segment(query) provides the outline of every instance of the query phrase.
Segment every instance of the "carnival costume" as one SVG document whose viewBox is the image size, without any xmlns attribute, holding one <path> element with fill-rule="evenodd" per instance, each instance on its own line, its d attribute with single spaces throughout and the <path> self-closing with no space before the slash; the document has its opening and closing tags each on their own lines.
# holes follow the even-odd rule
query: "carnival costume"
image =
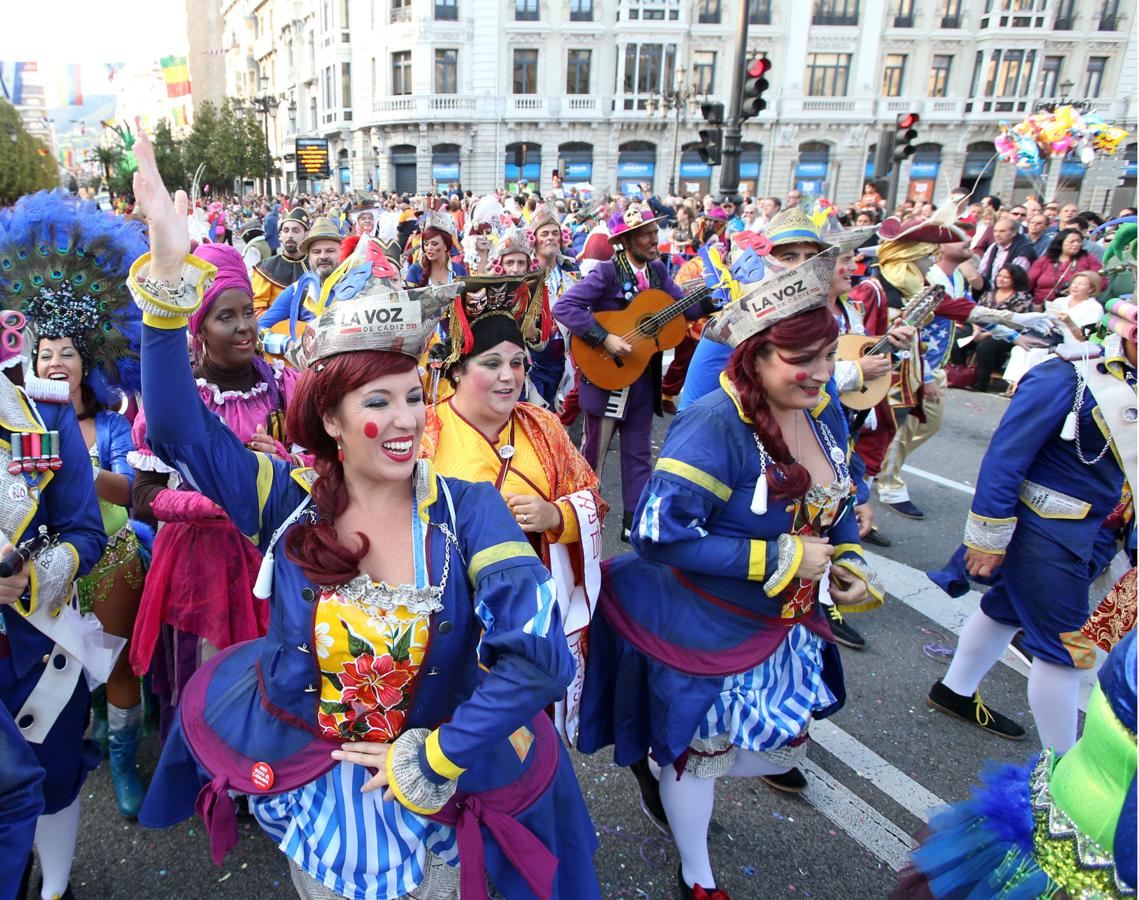
<svg viewBox="0 0 1139 900">
<path fill-rule="evenodd" d="M 1103 349 L 1083 343 L 1071 359 L 1055 357 L 1035 367 L 1021 383 L 997 429 L 982 462 L 961 548 L 946 568 L 930 576 L 953 596 L 964 592 L 968 585 L 963 560 L 965 548 L 1003 557 L 978 610 L 966 621 L 950 671 L 930 690 L 929 705 L 964 718 L 1005 737 L 1023 737 L 1023 729 L 985 708 L 976 687 L 1018 630 L 1023 630 L 1023 645 L 1033 656 L 1028 688 L 1030 705 L 1044 746 L 1064 753 L 1075 741 L 1080 671 L 1095 665 L 1094 641 L 1082 630 L 1088 616 L 1089 586 L 1116 553 L 1117 543 L 1133 525 L 1113 516 L 1120 504 L 1133 502 L 1136 452 L 1136 374 L 1118 333 L 1106 338 Z"/>
<path fill-rule="evenodd" d="M 86 574 L 103 554 L 107 539 L 100 518 L 88 456 L 66 388 L 30 377 L 28 390 L 20 386 L 25 316 L 11 307 L 36 304 L 59 293 L 96 297 L 111 310 L 103 339 L 126 348 L 130 317 L 122 307 L 121 283 L 105 275 L 130 263 L 117 255 L 118 243 L 109 237 L 88 243 L 76 225 L 60 229 L 35 215 L 46 195 L 34 195 L 0 214 L 0 283 L 5 311 L 0 312 L 0 385 L 0 541 L 18 545 L 44 530 L 57 541 L 29 562 L 31 579 L 23 602 L 0 607 L 0 689 L 3 751 L 4 826 L 0 831 L 0 891 L 14 891 L 30 868 L 29 837 L 33 828 L 44 877 L 43 891 L 61 895 L 66 891 L 79 822 L 79 793 L 87 773 L 100 761 L 97 747 L 83 738 L 89 715 L 89 691 L 84 669 L 97 681 L 107 678 L 115 658 L 93 617 L 82 618 L 72 600 L 75 576 Z M 98 248 L 96 265 L 85 252 Z M 92 228 L 105 220 L 92 218 Z"/>
<path fill-rule="evenodd" d="M 241 533 L 221 511 L 148 447 L 150 410 L 145 403 L 133 426 L 136 448 L 129 460 L 138 471 L 134 494 L 135 515 L 161 521 L 130 650 L 131 664 L 137 673 L 151 672 L 153 689 L 161 702 L 163 736 L 169 729 L 172 709 L 178 705 L 184 684 L 211 651 L 263 635 L 269 619 L 266 603 L 253 597 L 252 588 L 261 558 L 256 544 Z M 214 369 L 202 358 L 196 369 L 196 390 L 202 402 L 245 444 L 250 441 L 260 426 L 275 441 L 280 460 L 296 463 L 284 427 L 285 412 L 299 374 L 280 361 L 270 364 L 255 356 L 247 372 L 237 374 Z M 190 329 L 199 356 L 202 350 L 201 331 L 210 306 L 222 292 L 234 288 L 252 297 L 252 289 L 237 251 L 225 245 L 201 244 L 194 255 L 199 274 L 211 269 L 217 271 L 200 307 L 190 319 Z"/>
<path fill-rule="evenodd" d="M 141 322 L 124 289 L 116 291 L 112 287 L 126 276 L 131 261 L 148 248 L 142 227 L 57 192 L 42 192 L 22 198 L 6 224 L 0 256 L 14 260 L 31 256 L 6 270 L 7 304 L 23 310 L 37 349 L 41 340 L 69 338 L 82 362 L 83 384 L 94 402 L 95 440 L 88 449 L 95 479 L 103 469 L 133 480 L 134 472 L 126 457 L 133 448 L 128 419 L 113 410 L 121 404 L 124 394 L 134 397 L 140 389 L 138 353 Z M 118 581 L 134 592 L 142 589 L 144 573 L 140 544 L 125 507 L 100 498 L 99 506 L 108 542 L 104 556 L 78 584 L 80 612 L 89 613 L 110 596 Z M 101 735 L 109 753 L 115 791 L 121 813 L 129 819 L 136 814 L 144 792 L 134 760 L 142 722 L 141 703 L 125 708 L 104 704 L 95 717 L 107 732 Z M 72 271 L 68 283 L 45 289 L 42 270 L 50 264 L 26 252 L 37 246 L 51 245 L 57 235 L 66 238 L 55 251 L 67 259 Z M 89 290 L 93 282 L 99 293 Z"/>
<path fill-rule="evenodd" d="M 1023 766 L 990 764 L 980 775 L 981 784 L 972 790 L 972 797 L 933 815 L 929 832 L 915 852 L 892 896 L 897 900 L 925 898 L 962 898 L 1015 900 L 1135 897 L 1136 893 L 1136 638 L 1133 632 L 1116 647 L 1099 673 L 1098 683 L 1089 700 L 1083 733 L 1074 747 L 1061 756 L 1048 749 Z"/>
<path fill-rule="evenodd" d="M 303 252 L 299 258 L 294 259 L 286 256 L 282 250 L 265 261 L 253 267 L 251 278 L 255 313 L 259 315 L 268 309 L 283 290 L 296 281 L 308 270 L 307 259 Z M 304 208 L 296 207 L 280 217 L 280 223 L 291 221 L 300 223 L 307 233 L 310 227 L 310 216 Z"/>
<path fill-rule="evenodd" d="M 454 219 L 446 212 L 433 210 L 428 212 L 424 220 L 420 244 L 418 251 L 421 257 L 418 261 L 412 262 L 405 275 L 405 281 L 408 287 L 420 287 L 427 286 L 430 274 L 422 249 L 422 242 L 434 237 L 441 239 L 445 246 L 445 251 L 448 255 L 448 271 L 446 284 L 452 283 L 459 278 L 467 274 L 467 269 L 463 264 L 452 256 L 456 248 L 457 233 Z"/>
<path fill-rule="evenodd" d="M 755 257 L 752 265 L 743 267 L 733 264 L 732 269 L 737 281 L 746 284 L 758 282 L 768 273 L 779 271 L 783 267 L 768 256 L 777 247 L 790 244 L 814 243 L 821 253 L 830 246 L 819 234 L 818 228 L 809 216 L 799 208 L 791 208 L 773 217 L 763 236 L 766 240 L 750 255 Z M 718 389 L 721 375 L 730 357 L 733 348 L 719 341 L 702 339 L 698 341 L 688 365 L 677 408 L 684 410 L 706 395 Z"/>
<path fill-rule="evenodd" d="M 550 330 L 549 338 L 543 347 L 535 348 L 531 355 L 530 381 L 547 409 L 553 410 L 557 408 L 558 396 L 567 380 L 567 360 L 565 339 L 560 329 L 555 327 Z M 559 298 L 581 278 L 577 264 L 563 253 L 568 240 L 568 233 L 563 229 L 556 209 L 551 206 L 544 206 L 536 211 L 529 224 L 529 232 L 536 239 L 538 230 L 545 225 L 554 225 L 558 227 L 560 235 L 555 263 L 545 267 L 547 288 L 550 308 L 555 306 Z M 535 265 L 542 265 L 543 261 L 540 256 L 535 259 Z"/>
<path fill-rule="evenodd" d="M 538 534 L 528 534 L 530 542 L 554 577 L 562 622 L 577 665 L 577 675 L 566 700 L 555 709 L 557 725 L 571 747 L 574 742 L 581 686 L 588 644 L 587 631 L 600 588 L 601 528 L 608 506 L 601 496 L 598 477 L 579 454 L 555 415 L 530 403 L 518 401 L 495 442 L 490 440 L 455 408 L 453 395 L 429 408 L 420 455 L 432 460 L 439 474 L 492 484 L 504 497 L 512 494 L 535 495 L 557 506 L 562 521 L 557 528 Z M 541 273 L 527 278 L 500 276 L 487 287 L 487 295 L 473 298 L 468 288 L 484 279 L 467 278 L 468 292 L 455 303 L 464 305 L 462 313 L 452 307 L 452 335 L 462 335 L 463 354 L 444 371 L 507 340 L 525 349 L 522 326 L 528 320 L 550 326 Z"/>
<path fill-rule="evenodd" d="M 255 818 L 289 858 L 298 879 L 352 898 L 397 897 L 417 889 L 417 896 L 450 896 L 459 881 L 463 897 L 487 897 L 487 878 L 505 897 L 600 897 L 591 864 L 595 838 L 569 759 L 543 709 L 566 693 L 574 663 L 565 643 L 552 580 L 493 488 L 438 476 L 426 459 L 415 464 L 412 517 L 415 583 L 391 586 L 372 582 L 365 572 L 344 584 L 315 585 L 276 543 L 293 522 L 320 517 L 310 496 L 316 473 L 250 451 L 198 401 L 186 359 L 183 324 L 196 300 L 184 290 L 176 304 L 138 293 L 147 315 L 143 338 L 143 396 L 153 410 L 149 440 L 157 453 L 223 507 L 242 532 L 268 548 L 257 589 L 271 598 L 268 636 L 235 646 L 213 657 L 187 686 L 178 724 L 167 743 L 141 818 L 147 824 L 165 827 L 189 815 L 196 802 L 211 835 L 215 861 L 238 841 L 229 789 L 252 794 Z M 448 292 L 430 288 L 413 298 L 361 288 L 358 298 L 342 301 L 316 324 L 308 360 L 318 366 L 336 353 L 379 350 L 420 357 Z M 391 742 L 386 770 L 396 801 L 360 791 L 371 772 L 329 756 L 347 738 Z"/>
<path fill-rule="evenodd" d="M 815 410 L 802 412 L 834 473 L 832 482 L 812 486 L 803 498 L 768 503 L 767 467 L 774 464 L 742 408 L 735 386 L 725 372 L 720 388 L 676 416 L 634 517 L 633 553 L 607 563 L 598 614 L 592 628 L 579 749 L 591 753 L 613 743 L 615 762 L 626 766 L 639 763 L 648 752 L 661 767 L 661 798 L 668 810 L 667 791 L 702 795 L 691 802 L 710 804 L 710 794 L 691 780 L 727 775 L 775 775 L 789 771 L 805 754 L 809 721 L 835 712 L 845 700 L 841 663 L 828 620 L 819 606 L 820 583 L 795 578 L 803 554 L 801 535 L 826 536 L 834 549 L 832 565 L 867 583 L 869 593 L 851 611 L 880 606 L 884 594 L 863 558 L 859 543 L 844 415 L 826 392 Z M 703 340 L 722 340 L 734 346 L 784 318 L 826 305 L 835 252 L 831 252 L 758 284 L 712 322 Z M 681 826 L 670 813 L 669 822 L 675 833 Z M 707 837 L 688 834 L 690 843 Z"/>
<path fill-rule="evenodd" d="M 654 413 L 661 414 L 660 382 L 661 378 L 661 356 L 658 352 L 645 371 L 631 386 L 618 391 L 603 390 L 581 377 L 579 389 L 579 404 L 586 416 L 582 447 L 583 458 L 601 475 L 610 442 L 616 430 L 621 433 L 621 480 L 625 530 L 629 527 L 633 513 L 652 468 L 652 420 Z M 594 317 L 595 312 L 625 309 L 639 292 L 651 288 L 662 289 L 678 300 L 684 296 L 683 290 L 669 277 L 664 261 L 652 260 L 639 270 L 635 268 L 625 249 L 617 249 L 611 261 L 600 263 L 562 295 L 554 309 L 554 317 L 571 332 L 593 347 L 602 345 L 608 334 Z M 609 242 L 620 244 L 623 236 L 659 220 L 642 217 L 640 210 L 634 209 L 627 213 Z M 708 314 L 712 301 L 706 300 L 685 310 L 685 318 L 694 319 Z"/>
</svg>

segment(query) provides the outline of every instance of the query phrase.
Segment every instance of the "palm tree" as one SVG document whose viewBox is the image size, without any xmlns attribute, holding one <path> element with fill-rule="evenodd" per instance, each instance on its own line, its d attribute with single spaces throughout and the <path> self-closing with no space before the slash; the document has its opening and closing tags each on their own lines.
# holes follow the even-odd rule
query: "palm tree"
<svg viewBox="0 0 1139 900">
<path fill-rule="evenodd" d="M 104 183 L 106 184 L 110 200 L 114 202 L 114 195 L 111 183 L 112 172 L 117 166 L 121 158 L 122 152 L 119 147 L 107 146 L 95 146 L 92 151 L 94 159 L 103 167 L 104 175 Z"/>
</svg>

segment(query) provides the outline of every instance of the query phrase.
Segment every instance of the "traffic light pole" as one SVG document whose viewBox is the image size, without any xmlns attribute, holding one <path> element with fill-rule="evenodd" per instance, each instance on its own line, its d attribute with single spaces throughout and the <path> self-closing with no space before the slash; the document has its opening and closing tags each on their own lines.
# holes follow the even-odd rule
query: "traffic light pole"
<svg viewBox="0 0 1139 900">
<path fill-rule="evenodd" d="M 724 141 L 720 180 L 720 192 L 724 195 L 733 194 L 738 190 L 740 179 L 740 162 L 742 137 L 741 104 L 741 96 L 746 67 L 747 51 L 747 38 L 750 4 L 744 0 L 739 3 L 739 15 L 737 27 L 737 41 L 735 65 L 729 111 L 724 130 Z"/>
</svg>

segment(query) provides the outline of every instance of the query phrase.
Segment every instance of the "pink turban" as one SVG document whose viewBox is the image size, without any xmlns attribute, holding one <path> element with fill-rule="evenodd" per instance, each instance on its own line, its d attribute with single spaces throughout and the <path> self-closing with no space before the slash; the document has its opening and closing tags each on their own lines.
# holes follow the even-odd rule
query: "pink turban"
<svg viewBox="0 0 1139 900">
<path fill-rule="evenodd" d="M 210 287 L 205 293 L 201 307 L 190 317 L 189 326 L 191 335 L 197 335 L 212 304 L 222 292 L 231 289 L 239 290 L 252 298 L 253 290 L 243 257 L 234 247 L 223 243 L 209 243 L 199 245 L 194 251 L 193 255 L 217 267 L 217 273 Z"/>
</svg>

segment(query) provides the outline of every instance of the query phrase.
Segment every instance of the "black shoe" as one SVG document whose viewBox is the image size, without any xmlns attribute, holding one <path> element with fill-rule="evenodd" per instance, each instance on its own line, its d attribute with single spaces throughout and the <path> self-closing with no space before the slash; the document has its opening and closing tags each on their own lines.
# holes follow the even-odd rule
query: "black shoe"
<svg viewBox="0 0 1139 900">
<path fill-rule="evenodd" d="M 698 898 L 702 900 L 730 900 L 728 893 L 721 889 L 716 888 L 710 889 L 697 885 L 689 886 L 683 876 L 682 865 L 677 872 L 678 897 L 682 900 L 694 900 Z"/>
<path fill-rule="evenodd" d="M 844 620 L 842 613 L 833 605 L 826 605 L 825 609 L 830 623 L 831 630 L 836 642 L 851 649 L 860 650 L 864 649 L 866 644 L 865 638 Z"/>
<path fill-rule="evenodd" d="M 872 527 L 869 533 L 861 539 L 862 543 L 885 548 L 892 546 L 892 541 L 884 536 L 876 527 Z"/>
<path fill-rule="evenodd" d="M 971 384 L 966 386 L 965 390 L 972 392 L 987 393 L 988 391 L 987 386 L 983 387 L 976 384 Z"/>
<path fill-rule="evenodd" d="M 625 543 L 631 543 L 631 532 L 633 524 L 633 512 L 625 512 L 623 515 L 623 521 L 621 537 L 621 541 Z"/>
<path fill-rule="evenodd" d="M 978 690 L 971 698 L 957 694 L 946 687 L 939 679 L 931 689 L 927 699 L 928 706 L 936 710 L 955 716 L 992 734 L 1008 740 L 1019 741 L 1024 739 L 1026 732 L 1021 726 L 1007 717 L 990 709 L 984 704 Z"/>
<path fill-rule="evenodd" d="M 761 780 L 776 790 L 786 793 L 800 793 L 806 789 L 808 785 L 807 779 L 800 769 L 794 767 L 782 774 L 761 776 Z"/>
<path fill-rule="evenodd" d="M 660 790 L 659 781 L 653 775 L 646 757 L 633 764 L 630 768 L 637 781 L 640 791 L 640 803 L 643 813 L 662 834 L 669 836 L 671 832 L 660 796 Z"/>
<path fill-rule="evenodd" d="M 924 519 L 926 514 L 911 501 L 908 500 L 895 503 L 886 504 L 894 511 L 908 518 L 919 520 Z"/>
</svg>

